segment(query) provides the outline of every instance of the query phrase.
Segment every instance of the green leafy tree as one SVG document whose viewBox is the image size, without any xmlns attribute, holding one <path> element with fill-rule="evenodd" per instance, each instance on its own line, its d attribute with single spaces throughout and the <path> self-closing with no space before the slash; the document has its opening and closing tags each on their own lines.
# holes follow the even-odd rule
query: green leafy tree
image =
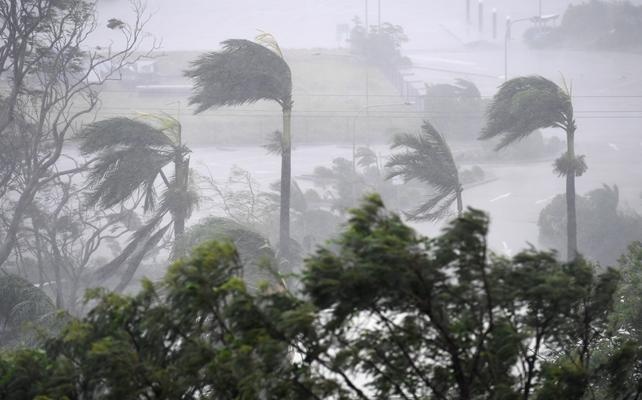
<svg viewBox="0 0 642 400">
<path fill-rule="evenodd" d="M 452 204 L 456 201 L 458 213 L 461 217 L 463 210 L 462 192 L 464 188 L 460 182 L 459 173 L 451 151 L 445 139 L 428 121 L 424 121 L 420 135 L 403 134 L 395 136 L 392 148 L 405 148 L 406 151 L 393 154 L 386 166 L 393 171 L 388 175 L 389 179 L 399 176 L 403 178 L 405 182 L 417 180 L 434 188 L 435 192 L 426 202 L 407 214 L 411 220 L 436 220 L 446 216 Z"/>
<path fill-rule="evenodd" d="M 291 71 L 276 41 L 267 33 L 258 37 L 264 45 L 246 40 L 234 39 L 223 42 L 223 51 L 204 54 L 192 63 L 191 68 L 185 74 L 194 80 L 194 93 L 190 100 L 190 104 L 197 104 L 197 114 L 213 107 L 234 106 L 265 100 L 274 101 L 281 106 L 283 115 L 283 130 L 281 138 L 281 194 L 279 253 L 284 260 L 289 258 L 290 223 L 291 139 L 292 86 Z"/>
<path fill-rule="evenodd" d="M 248 287 L 255 289 L 265 282 L 276 284 L 281 281 L 273 269 L 276 265 L 275 255 L 268 240 L 258 233 L 232 220 L 226 218 L 210 217 L 190 227 L 176 242 L 173 249 L 173 259 L 188 257 L 198 246 L 204 243 L 216 240 L 222 242 L 228 241 L 233 243 L 239 254 L 240 262 L 243 267 L 242 275 Z"/>
<path fill-rule="evenodd" d="M 618 347 L 603 360 L 594 360 L 595 351 L 607 339 L 609 316 L 619 275 L 611 269 L 599 274 L 581 260 L 561 265 L 552 254 L 528 250 L 509 260 L 489 254 L 486 241 L 489 221 L 483 212 L 471 209 L 449 224 L 441 235 L 431 239 L 419 235 L 397 215 L 386 210 L 378 196 L 370 196 L 359 209 L 354 209 L 342 235 L 307 260 L 300 297 L 266 286 L 250 292 L 239 276 L 242 266 L 232 244 L 211 242 L 197 248 L 189 258 L 174 263 L 161 283 L 144 282 L 142 292 L 132 297 L 99 291 L 93 294 L 97 306 L 83 319 L 72 322 L 40 352 L 0 353 L 0 394 L 9 399 L 17 393 L 54 397 L 112 399 L 144 397 L 150 399 L 202 398 L 221 399 L 272 398 L 287 399 L 461 399 L 580 399 L 600 384 L 623 400 L 639 386 L 639 376 L 613 368 L 619 361 L 628 366 L 641 362 L 636 347 Z"/>
<path fill-rule="evenodd" d="M 566 255 L 569 260 L 575 259 L 578 253 L 577 238 L 577 231 L 575 178 L 580 176 L 588 169 L 582 155 L 576 156 L 574 143 L 575 139 L 576 125 L 570 90 L 564 90 L 548 79 L 538 76 L 516 78 L 504 83 L 494 97 L 487 111 L 487 123 L 480 138 L 484 140 L 495 138 L 500 138 L 496 149 L 499 150 L 526 137 L 537 130 L 544 128 L 559 128 L 565 131 L 567 144 L 567 152 L 555 161 L 554 167 L 557 174 L 566 178 L 566 208 L 567 218 Z"/>
</svg>

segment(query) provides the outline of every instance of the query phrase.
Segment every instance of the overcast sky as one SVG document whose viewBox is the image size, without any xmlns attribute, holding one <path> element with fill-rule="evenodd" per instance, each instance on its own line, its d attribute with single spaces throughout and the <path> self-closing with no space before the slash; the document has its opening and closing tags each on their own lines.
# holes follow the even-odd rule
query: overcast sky
<svg viewBox="0 0 642 400">
<path fill-rule="evenodd" d="M 219 42 L 228 38 L 253 38 L 259 29 L 273 33 L 284 47 L 293 48 L 326 47 L 337 47 L 336 25 L 350 23 L 355 15 L 364 20 L 366 0 L 148 0 L 148 9 L 155 14 L 147 27 L 149 31 L 163 40 L 164 50 L 188 49 L 199 50 L 217 48 Z M 465 0 L 381 0 L 382 20 L 403 25 L 411 40 L 407 48 L 433 48 L 452 38 L 452 33 L 460 37 L 465 34 Z M 486 22 L 490 27 L 490 14 L 493 8 L 497 9 L 498 19 L 502 25 L 506 17 L 520 18 L 537 15 L 539 7 L 539 0 L 485 0 Z M 114 16 L 124 19 L 128 16 L 127 0 L 102 0 L 100 7 L 101 18 L 106 19 Z M 542 0 L 543 14 L 562 13 L 571 0 Z M 374 25 L 378 18 L 378 0 L 369 0 L 369 22 Z M 473 20 L 476 25 L 478 0 L 470 0 Z"/>
</svg>

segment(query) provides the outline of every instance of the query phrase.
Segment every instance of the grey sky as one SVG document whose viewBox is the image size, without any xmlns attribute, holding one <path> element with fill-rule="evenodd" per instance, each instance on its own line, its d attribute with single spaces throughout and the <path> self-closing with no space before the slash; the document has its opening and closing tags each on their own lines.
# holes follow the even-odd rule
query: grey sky
<svg viewBox="0 0 642 400">
<path fill-rule="evenodd" d="M 148 26 L 150 32 L 162 39 L 165 50 L 188 49 L 198 50 L 216 48 L 219 42 L 230 37 L 253 38 L 259 29 L 273 33 L 284 47 L 294 48 L 315 47 L 337 47 L 336 30 L 337 24 L 350 23 L 354 16 L 359 16 L 363 21 L 365 13 L 365 0 L 189 0 L 182 1 L 170 0 L 148 0 L 148 8 L 154 15 Z M 409 48 L 424 48 L 437 47 L 453 39 L 447 30 L 461 36 L 465 34 L 465 0 L 381 0 L 382 20 L 403 25 L 410 38 Z M 499 24 L 503 24 L 507 14 L 516 19 L 538 14 L 539 0 L 485 0 L 486 23 L 490 25 L 490 14 L 493 8 L 497 8 Z M 100 6 L 101 18 L 119 17 L 127 18 L 127 0 L 103 0 Z M 572 0 L 542 0 L 543 14 L 561 13 Z M 375 24 L 378 17 L 378 0 L 369 0 L 369 23 Z M 471 0 L 472 18 L 476 23 L 478 0 Z"/>
</svg>

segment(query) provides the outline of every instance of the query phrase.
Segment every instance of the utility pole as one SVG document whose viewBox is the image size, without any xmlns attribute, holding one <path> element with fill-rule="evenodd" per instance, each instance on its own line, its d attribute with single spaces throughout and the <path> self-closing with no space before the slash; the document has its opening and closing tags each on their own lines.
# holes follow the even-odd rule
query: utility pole
<svg viewBox="0 0 642 400">
<path fill-rule="evenodd" d="M 470 25 L 471 23 L 471 12 L 470 8 L 471 6 L 470 1 L 472 0 L 465 0 L 466 4 L 466 21 L 467 25 Z"/>
<path fill-rule="evenodd" d="M 479 0 L 478 5 L 478 23 L 479 33 L 483 33 L 484 23 L 484 9 L 483 0 Z"/>
<path fill-rule="evenodd" d="M 492 15 L 492 22 L 493 36 L 493 40 L 496 40 L 497 38 L 497 28 L 498 30 L 497 21 L 497 12 L 496 8 L 493 8 Z"/>
</svg>

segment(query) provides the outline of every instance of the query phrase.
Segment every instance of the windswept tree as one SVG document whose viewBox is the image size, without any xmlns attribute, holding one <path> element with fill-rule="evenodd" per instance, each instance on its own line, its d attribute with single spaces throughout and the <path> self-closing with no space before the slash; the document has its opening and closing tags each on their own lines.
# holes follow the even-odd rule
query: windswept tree
<svg viewBox="0 0 642 400">
<path fill-rule="evenodd" d="M 186 75 L 194 80 L 194 93 L 189 103 L 197 105 L 196 113 L 224 106 L 235 106 L 253 103 L 262 100 L 275 101 L 281 106 L 283 115 L 282 148 L 280 221 L 279 250 L 281 259 L 288 259 L 289 253 L 290 227 L 291 139 L 292 83 L 291 71 L 276 41 L 268 34 L 262 34 L 258 39 L 262 44 L 240 39 L 224 40 L 222 51 L 206 53 L 193 62 Z"/>
<path fill-rule="evenodd" d="M 110 19 L 107 25 L 110 30 L 107 46 L 98 46 L 94 34 L 99 25 L 95 14 L 96 0 L 8 0 L 0 2 L 0 80 L 2 84 L 2 95 L 0 101 L 0 213 L 3 217 L 0 221 L 0 266 L 12 255 L 21 229 L 29 223 L 26 212 L 53 180 L 78 172 L 79 168 L 61 169 L 58 162 L 63 153 L 64 146 L 80 127 L 82 122 L 92 118 L 100 103 L 101 86 L 120 72 L 148 54 L 140 47 L 145 40 L 143 29 L 147 20 L 143 4 L 138 0 L 131 0 L 134 14 L 130 25 L 115 19 Z"/>
<path fill-rule="evenodd" d="M 159 243 L 173 224 L 175 240 L 184 233 L 186 220 L 190 215 L 198 200 L 198 195 L 191 182 L 189 163 L 189 149 L 182 143 L 180 122 L 169 116 L 157 116 L 145 115 L 149 119 L 153 119 L 157 126 L 138 120 L 120 117 L 99 121 L 88 125 L 80 134 L 82 154 L 96 157 L 92 164 L 88 178 L 91 190 L 88 196 L 88 203 L 105 208 L 111 208 L 128 200 L 141 201 L 145 212 L 153 212 L 152 218 L 136 232 L 133 239 L 120 256 L 99 270 L 100 274 L 110 273 L 119 268 L 125 260 L 129 259 L 129 268 L 125 276 L 130 277 L 142 260 L 146 253 Z M 173 175 L 168 176 L 163 169 L 173 165 Z M 169 214 L 171 218 L 170 223 L 164 223 L 164 217 Z M 159 196 L 156 190 L 160 184 L 164 190 Z"/>
<path fill-rule="evenodd" d="M 567 143 L 567 152 L 555 161 L 554 168 L 557 175 L 566 177 L 567 248 L 567 259 L 572 260 L 576 259 L 578 250 L 577 243 L 577 235 L 575 179 L 583 174 L 587 168 L 583 155 L 575 156 L 574 138 L 577 127 L 575 120 L 570 90 L 563 89 L 553 82 L 541 76 L 529 76 L 516 78 L 504 83 L 494 97 L 487 111 L 488 122 L 479 139 L 485 140 L 495 138 L 500 139 L 496 149 L 499 150 L 528 136 L 536 130 L 546 128 L 559 128 L 565 131 Z"/>
<path fill-rule="evenodd" d="M 463 187 L 460 181 L 458 170 L 451 151 L 447 143 L 443 137 L 428 121 L 424 121 L 421 133 L 417 135 L 407 134 L 396 135 L 393 141 L 392 148 L 405 148 L 406 150 L 392 155 L 386 166 L 392 170 L 388 176 L 389 180 L 398 176 L 403 178 L 405 182 L 416 180 L 428 184 L 435 192 L 422 204 L 414 210 L 405 214 L 412 220 L 437 220 L 447 216 L 451 207 L 456 200 L 457 204 L 458 215 L 461 216 L 463 209 L 462 193 Z"/>
</svg>

